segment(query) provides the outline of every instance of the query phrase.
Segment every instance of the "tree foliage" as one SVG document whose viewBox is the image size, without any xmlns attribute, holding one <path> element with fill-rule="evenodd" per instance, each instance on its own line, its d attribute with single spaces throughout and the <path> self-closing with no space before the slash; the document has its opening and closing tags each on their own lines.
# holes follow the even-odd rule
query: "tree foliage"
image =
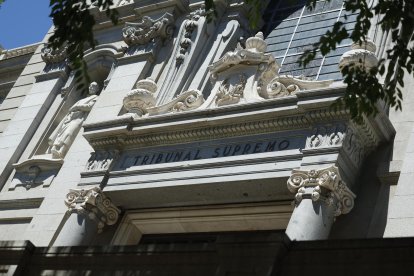
<svg viewBox="0 0 414 276">
<path fill-rule="evenodd" d="M 360 44 L 368 39 L 369 28 L 376 27 L 371 25 L 375 18 L 379 19 L 377 25 L 382 31 L 391 35 L 391 48 L 386 51 L 386 56 L 379 61 L 378 66 L 367 71 L 359 67 L 346 67 L 341 71 L 347 87 L 345 95 L 336 102 L 336 107 L 344 105 L 348 108 L 353 119 L 360 123 L 364 115 L 375 115 L 378 111 L 378 101 L 382 100 L 386 104 L 400 111 L 402 107 L 401 102 L 403 97 L 401 89 L 404 85 L 404 76 L 405 72 L 413 76 L 414 52 L 413 42 L 414 24 L 414 0 L 376 0 L 372 1 L 358 0 L 345 0 L 343 6 L 345 11 L 358 13 L 356 22 L 353 30 L 349 33 L 345 26 L 345 22 L 339 21 L 335 23 L 331 31 L 324 34 L 311 50 L 306 51 L 299 61 L 305 66 L 314 59 L 319 51 L 322 55 L 326 55 L 335 49 L 338 44 L 349 37 L 355 43 Z M 317 0 L 310 0 L 307 7 L 312 10 L 316 4 Z M 384 76 L 384 83 L 380 83 L 378 75 Z"/>
<path fill-rule="evenodd" d="M 96 23 L 94 17 L 91 13 L 91 8 L 103 9 L 114 25 L 118 23 L 118 14 L 116 10 L 109 7 L 114 4 L 112 0 L 98 0 L 93 2 L 86 0 L 50 0 L 51 14 L 55 28 L 53 35 L 48 39 L 49 45 L 52 49 L 59 49 L 65 47 L 69 62 L 75 71 L 75 78 L 79 88 L 86 88 L 90 80 L 87 69 L 87 65 L 83 58 L 85 50 L 89 48 L 94 49 L 97 43 L 94 38 L 93 28 Z"/>
</svg>

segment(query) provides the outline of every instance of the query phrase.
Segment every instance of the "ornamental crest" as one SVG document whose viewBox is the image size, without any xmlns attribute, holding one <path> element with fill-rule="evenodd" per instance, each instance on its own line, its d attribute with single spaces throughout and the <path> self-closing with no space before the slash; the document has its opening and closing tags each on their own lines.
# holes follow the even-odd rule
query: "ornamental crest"
<svg viewBox="0 0 414 276">
<path fill-rule="evenodd" d="M 246 81 L 246 77 L 244 74 L 240 74 L 238 78 L 238 82 L 234 84 L 230 83 L 229 79 L 225 79 L 221 84 L 216 95 L 216 106 L 220 106 L 238 103 L 243 96 L 244 88 L 245 90 Z"/>
<path fill-rule="evenodd" d="M 146 44 L 150 42 L 154 39 L 160 37 L 158 38 L 164 39 L 172 36 L 173 32 L 173 16 L 169 13 L 165 13 L 162 17 L 156 20 L 152 20 L 149 16 L 144 16 L 141 20 L 141 22 L 135 23 L 126 23 L 126 25 L 123 29 L 123 36 L 125 43 L 131 46 L 138 45 L 142 45 Z"/>
</svg>

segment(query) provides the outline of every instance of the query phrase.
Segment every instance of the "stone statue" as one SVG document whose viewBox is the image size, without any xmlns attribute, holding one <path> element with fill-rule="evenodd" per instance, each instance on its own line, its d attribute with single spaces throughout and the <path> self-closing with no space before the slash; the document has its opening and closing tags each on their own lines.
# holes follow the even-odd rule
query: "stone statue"
<svg viewBox="0 0 414 276">
<path fill-rule="evenodd" d="M 63 159 L 81 127 L 83 122 L 86 118 L 89 112 L 92 108 L 96 101 L 97 95 L 95 94 L 99 91 L 99 87 L 96 82 L 92 82 L 89 87 L 89 96 L 78 101 L 70 108 L 68 113 L 63 119 L 58 126 L 53 132 L 50 136 L 48 140 L 49 147 L 47 153 L 52 153 L 52 158 L 57 159 Z"/>
</svg>

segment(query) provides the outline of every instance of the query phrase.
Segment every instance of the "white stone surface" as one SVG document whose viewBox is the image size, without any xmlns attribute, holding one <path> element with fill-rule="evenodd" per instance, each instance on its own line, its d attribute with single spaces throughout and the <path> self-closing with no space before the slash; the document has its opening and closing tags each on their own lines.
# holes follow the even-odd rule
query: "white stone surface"
<svg viewBox="0 0 414 276">
<path fill-rule="evenodd" d="M 361 145 L 349 140 L 349 149 L 345 149 L 342 139 L 337 145 L 310 146 L 306 144 L 315 130 L 333 127 L 340 123 L 349 126 L 346 115 L 322 111 L 344 91 L 340 84 L 322 89 L 305 80 L 279 76 L 275 79 L 267 76 L 265 85 L 255 78 L 258 71 L 263 70 L 264 63 L 250 64 L 227 60 L 215 85 L 210 84 L 212 75 L 207 66 L 220 60 L 227 53 L 244 52 L 237 45 L 239 38 L 247 35 L 240 6 L 234 4 L 219 11 L 225 14 L 218 22 L 207 23 L 202 10 L 189 14 L 190 7 L 180 7 L 182 1 L 165 1 L 164 6 L 150 5 L 151 1 L 135 1 L 130 7 L 122 9 L 124 17 L 137 22 L 147 14 L 153 21 L 167 12 L 174 15 L 175 30 L 171 39 L 166 39 L 153 48 L 127 46 L 122 39 L 121 26 L 112 28 L 103 23 L 97 27 L 97 37 L 100 44 L 94 52 L 87 52 L 85 57 L 94 75 L 107 85 L 100 94 L 83 125 L 86 130 L 73 135 L 73 144 L 69 147 L 62 166 L 48 187 L 39 186 L 28 189 L 21 186 L 12 191 L 8 188 L 16 174 L 11 165 L 45 153 L 43 145 L 65 113 L 81 96 L 74 92 L 64 99 L 59 95 L 61 86 L 71 86 L 64 80 L 35 78 L 45 66 L 38 48 L 0 107 L 0 159 L 0 184 L 5 186 L 0 191 L 0 222 L 12 219 L 25 219 L 8 224 L 0 224 L 0 239 L 28 239 L 37 246 L 71 245 L 83 230 L 76 226 L 76 217 L 67 220 L 64 200 L 70 189 L 92 188 L 102 184 L 104 193 L 119 207 L 128 211 L 112 240 L 112 244 L 133 244 L 138 242 L 142 234 L 261 230 L 285 229 L 293 208 L 289 203 L 292 199 L 285 184 L 293 169 L 311 169 L 336 164 L 344 171 L 344 177 L 354 182 L 352 188 L 364 185 L 357 177 L 358 169 L 363 167 L 362 160 L 353 160 L 359 149 L 375 147 L 380 143 L 385 143 L 391 133 L 385 117 L 381 117 L 384 128 L 376 127 L 373 119 L 353 133 L 362 139 Z M 414 189 L 411 181 L 414 176 L 414 133 L 408 138 L 414 127 L 414 96 L 408 92 L 404 100 L 403 113 L 389 113 L 397 132 L 390 169 L 401 173 L 395 195 L 391 199 L 385 236 L 414 236 Z M 229 143 L 234 146 L 262 135 L 273 135 L 278 139 L 283 137 L 285 131 L 292 131 L 295 143 L 287 150 L 212 158 L 146 165 L 128 164 L 122 168 L 117 162 L 129 154 L 148 154 L 163 151 L 203 147 L 211 154 L 218 147 Z M 154 95 L 157 107 L 170 101 L 185 90 L 198 89 L 206 98 L 210 95 L 209 109 L 173 113 L 161 112 L 119 123 L 124 112 L 123 99 L 137 81 L 152 77 L 158 88 Z M 100 171 L 88 171 L 87 164 L 92 152 L 117 149 L 121 157 Z M 230 101 L 228 105 L 217 105 L 217 91 L 232 93 L 242 72 L 248 75 L 239 105 Z M 296 217 L 301 224 L 324 223 L 326 217 L 300 215 Z M 375 199 L 357 201 L 361 210 L 369 204 L 383 206 L 383 197 L 373 195 Z M 256 86 L 268 89 L 280 98 L 261 97 Z M 262 39 L 258 37 L 249 39 L 248 48 L 252 52 L 263 51 L 263 43 L 252 47 L 251 42 Z M 323 228 L 316 228 L 314 237 L 328 237 L 330 225 L 322 236 Z M 288 86 L 304 84 L 306 91 L 288 90 Z M 285 86 L 281 95 L 272 90 L 280 84 Z M 7 207 L 7 203 L 18 200 L 20 207 Z M 334 133 L 315 133 L 327 139 Z M 202 1 L 191 1 L 193 10 Z M 406 86 L 413 88 L 414 82 L 407 79 Z M 377 224 L 368 220 L 367 228 Z M 52 27 L 43 42 L 53 33 Z M 344 231 L 343 237 L 352 236 Z M 142 14 L 137 15 L 132 6 Z M 372 216 L 379 216 L 374 209 Z M 349 135 L 343 130 L 340 135 Z"/>
</svg>

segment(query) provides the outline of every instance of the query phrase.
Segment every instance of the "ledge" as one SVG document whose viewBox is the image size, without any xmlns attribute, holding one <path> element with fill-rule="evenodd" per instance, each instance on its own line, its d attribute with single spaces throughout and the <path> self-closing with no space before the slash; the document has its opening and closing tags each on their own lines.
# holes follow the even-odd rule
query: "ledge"
<svg viewBox="0 0 414 276">
<path fill-rule="evenodd" d="M 131 115 L 125 115 L 117 117 L 112 120 L 84 125 L 84 136 L 95 149 L 114 147 L 136 147 L 169 144 L 229 137 L 268 133 L 278 131 L 296 129 L 307 129 L 317 122 L 329 122 L 349 120 L 349 114 L 344 110 L 334 111 L 329 108 L 330 104 L 344 93 L 344 85 L 339 87 L 305 91 L 297 95 L 287 97 L 244 104 L 226 106 L 214 109 L 192 110 L 187 112 L 167 114 L 143 118 L 135 117 Z"/>
</svg>

